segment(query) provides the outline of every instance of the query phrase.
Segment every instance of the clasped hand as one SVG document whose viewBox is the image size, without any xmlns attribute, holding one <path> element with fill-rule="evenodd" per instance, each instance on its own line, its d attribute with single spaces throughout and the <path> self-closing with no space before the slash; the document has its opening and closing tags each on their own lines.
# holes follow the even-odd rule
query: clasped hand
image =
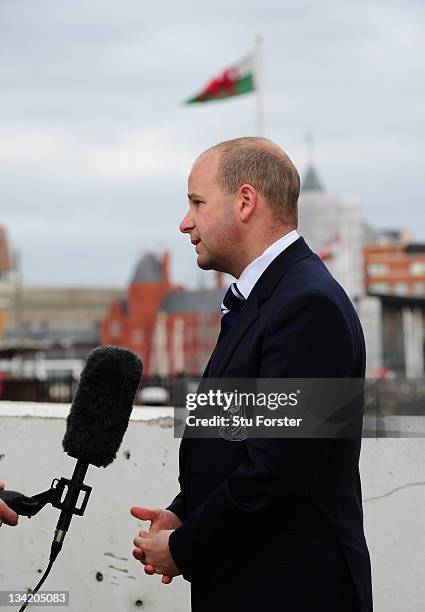
<svg viewBox="0 0 425 612">
<path fill-rule="evenodd" d="M 169 538 L 172 532 L 182 524 L 179 518 L 172 512 L 168 510 L 156 508 L 154 509 L 142 507 L 132 507 L 130 511 L 133 516 L 140 520 L 146 520 L 151 522 L 149 532 L 141 530 L 133 541 L 136 548 L 133 551 L 133 556 L 145 566 L 145 573 L 151 575 L 156 574 L 162 574 L 162 583 L 169 584 L 174 576 L 180 575 L 180 571 L 175 564 L 169 549 Z"/>
</svg>

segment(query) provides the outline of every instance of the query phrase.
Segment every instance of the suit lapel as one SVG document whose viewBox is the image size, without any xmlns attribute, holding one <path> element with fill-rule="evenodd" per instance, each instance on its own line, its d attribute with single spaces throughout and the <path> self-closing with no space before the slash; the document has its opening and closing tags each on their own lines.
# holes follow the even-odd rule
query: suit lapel
<svg viewBox="0 0 425 612">
<path fill-rule="evenodd" d="M 260 304 L 268 298 L 273 292 L 276 286 L 292 266 L 299 261 L 311 255 L 313 253 L 301 236 L 286 249 L 275 258 L 260 277 L 254 287 L 252 292 L 257 294 L 259 303 Z"/>
<path fill-rule="evenodd" d="M 260 277 L 250 294 L 245 305 L 238 318 L 236 323 L 215 348 L 203 375 L 203 378 L 219 378 L 224 371 L 234 351 L 249 328 L 259 316 L 259 307 L 273 292 L 276 286 L 289 269 L 299 260 L 309 256 L 312 252 L 301 237 L 275 258 Z"/>
<path fill-rule="evenodd" d="M 207 374 L 207 378 L 219 378 L 223 372 L 232 354 L 244 335 L 252 324 L 258 317 L 259 312 L 257 296 L 250 296 L 245 305 L 240 313 L 234 326 L 228 332 L 216 347 L 209 362 L 209 367 Z"/>
</svg>

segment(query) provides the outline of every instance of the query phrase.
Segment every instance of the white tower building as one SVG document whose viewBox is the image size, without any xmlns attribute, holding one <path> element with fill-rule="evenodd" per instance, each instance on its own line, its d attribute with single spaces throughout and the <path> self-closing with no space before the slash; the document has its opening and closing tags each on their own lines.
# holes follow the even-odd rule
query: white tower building
<svg viewBox="0 0 425 612">
<path fill-rule="evenodd" d="M 325 191 L 314 167 L 310 162 L 301 187 L 299 202 L 299 232 L 306 240 L 309 245 L 322 259 L 333 275 L 344 288 L 352 300 L 357 300 L 364 292 L 362 243 L 363 245 L 363 229 L 359 202 L 356 197 L 330 194 Z"/>
</svg>

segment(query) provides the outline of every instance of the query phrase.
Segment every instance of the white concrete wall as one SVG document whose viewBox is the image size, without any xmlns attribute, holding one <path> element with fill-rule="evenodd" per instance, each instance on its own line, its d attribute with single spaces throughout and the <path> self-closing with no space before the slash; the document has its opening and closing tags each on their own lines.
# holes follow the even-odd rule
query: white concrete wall
<svg viewBox="0 0 425 612">
<path fill-rule="evenodd" d="M 90 466 L 85 481 L 93 490 L 84 516 L 73 518 L 62 550 L 45 585 L 46 590 L 70 590 L 70 612 L 84 612 L 94 610 L 105 612 L 123 612 L 142 609 L 157 612 L 181 612 L 190 609 L 189 596 L 189 584 L 181 578 L 175 580 L 169 585 L 162 585 L 159 576 L 145 576 L 142 565 L 132 557 L 133 538 L 142 526 L 147 527 L 147 523 L 139 522 L 128 513 L 131 505 L 167 506 L 177 492 L 177 462 L 179 441 L 173 438 L 172 409 L 136 408 L 116 460 L 105 469 Z M 62 451 L 61 443 L 65 430 L 65 418 L 69 411 L 69 406 L 0 402 L 0 473 L 8 488 L 32 495 L 48 489 L 54 477 L 70 478 L 76 462 Z M 20 526 L 15 529 L 4 526 L 0 529 L 0 590 L 24 589 L 35 586 L 41 576 L 37 570 L 46 568 L 52 537 L 60 512 L 49 505 L 33 518 L 20 517 Z M 95 578 L 99 571 L 104 578 L 101 582 Z"/>
<path fill-rule="evenodd" d="M 138 609 L 162 612 L 183 612 L 189 610 L 189 585 L 179 577 L 169 586 L 162 585 L 159 577 L 146 577 L 141 565 L 132 558 L 132 540 L 140 524 L 127 513 L 131 504 L 166 506 L 176 492 L 178 440 L 174 440 L 171 420 L 172 410 L 164 408 L 139 408 L 135 410 L 117 458 L 106 470 L 90 467 L 85 481 L 94 489 L 84 517 L 74 517 L 63 549 L 45 586 L 47 590 L 70 590 L 70 612 L 97 610 L 104 612 L 129 611 Z M 373 564 L 375 612 L 423 612 L 425 604 L 425 530 L 424 525 L 425 491 L 425 439 L 364 439 L 361 462 L 366 532 Z M 70 477 L 76 462 L 63 453 L 61 446 L 68 407 L 0 402 L 0 478 L 6 480 L 8 486 L 30 495 L 48 488 L 53 477 Z M 0 531 L 0 590 L 24 589 L 35 585 L 46 565 L 52 537 L 59 512 L 49 506 L 31 520 L 21 517 L 19 528 L 3 527 Z M 102 582 L 95 579 L 98 572 L 102 574 Z"/>
<path fill-rule="evenodd" d="M 363 296 L 356 301 L 356 309 L 361 322 L 365 338 L 367 359 L 366 364 L 367 367 L 366 376 L 372 378 L 376 377 L 383 366 L 383 356 L 382 303 L 379 298 L 367 296 Z"/>
</svg>

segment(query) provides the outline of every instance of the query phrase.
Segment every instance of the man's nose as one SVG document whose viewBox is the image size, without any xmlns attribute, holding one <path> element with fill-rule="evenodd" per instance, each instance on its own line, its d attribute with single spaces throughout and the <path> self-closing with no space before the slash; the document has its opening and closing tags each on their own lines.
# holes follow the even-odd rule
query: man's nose
<svg viewBox="0 0 425 612">
<path fill-rule="evenodd" d="M 179 228 L 182 233 L 186 233 L 191 231 L 194 227 L 194 223 L 190 213 L 190 211 L 189 211 L 182 220 L 179 226 Z"/>
</svg>

